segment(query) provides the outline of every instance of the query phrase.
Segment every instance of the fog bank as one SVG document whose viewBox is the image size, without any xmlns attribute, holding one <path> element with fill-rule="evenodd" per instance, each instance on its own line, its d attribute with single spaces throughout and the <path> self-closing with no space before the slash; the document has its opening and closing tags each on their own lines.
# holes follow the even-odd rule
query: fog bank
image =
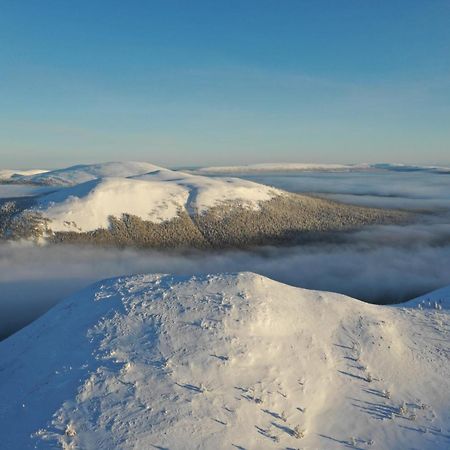
<svg viewBox="0 0 450 450">
<path fill-rule="evenodd" d="M 0 246 L 0 336 L 5 337 L 40 315 L 61 299 L 101 278 L 137 273 L 151 272 L 183 274 L 222 272 L 253 271 L 285 283 L 306 288 L 339 292 L 364 300 L 383 304 L 403 301 L 428 291 L 450 284 L 450 228 L 443 225 L 439 237 L 436 232 L 428 233 L 426 228 L 411 227 L 381 227 L 347 236 L 347 243 L 315 245 L 289 248 L 264 247 L 256 251 L 190 252 L 185 253 L 92 248 L 68 246 L 55 246 L 39 247 L 21 244 L 4 244 Z"/>
<path fill-rule="evenodd" d="M 369 302 L 386 303 L 400 302 L 440 287 L 450 284 L 450 175 L 422 173 L 314 173 L 264 174 L 245 177 L 295 192 L 312 192 L 355 204 L 434 211 L 420 219 L 420 223 L 402 226 L 373 226 L 354 233 L 337 233 L 331 242 L 291 247 L 264 247 L 253 251 L 163 252 L 64 246 L 37 247 L 29 244 L 0 244 L 0 337 L 5 337 L 40 315 L 59 300 L 101 278 L 144 272 L 160 272 L 182 274 L 221 272 L 252 271 L 289 284 L 306 288 L 340 292 Z M 12 189 L 6 188 L 0 195 L 9 196 L 13 193 Z M 30 194 L 24 186 L 24 192 L 14 192 L 19 195 Z"/>
</svg>

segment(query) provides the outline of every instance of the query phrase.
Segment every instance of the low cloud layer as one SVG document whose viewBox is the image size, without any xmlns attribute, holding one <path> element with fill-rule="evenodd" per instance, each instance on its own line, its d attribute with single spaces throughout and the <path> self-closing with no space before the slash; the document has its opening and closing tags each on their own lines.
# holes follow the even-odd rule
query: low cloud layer
<svg viewBox="0 0 450 450">
<path fill-rule="evenodd" d="M 401 302 L 450 283 L 450 176 L 431 174 L 392 174 L 388 175 L 370 174 L 315 174 L 262 175 L 257 177 L 259 181 L 296 192 L 318 192 L 352 203 L 379 206 L 434 210 L 421 219 L 420 223 L 404 226 L 381 226 L 367 228 L 357 233 L 337 235 L 333 242 L 287 248 L 266 247 L 253 251 L 192 252 L 188 253 L 89 248 L 66 246 L 38 247 L 27 244 L 0 244 L 0 338 L 5 337 L 40 315 L 61 299 L 101 278 L 137 273 L 152 272 L 183 274 L 220 272 L 253 271 L 294 286 L 339 292 L 367 301 L 386 304 Z"/>
<path fill-rule="evenodd" d="M 391 208 L 426 209 L 450 209 L 450 174 L 436 174 L 418 171 L 413 173 L 378 172 L 322 173 L 318 172 L 302 173 L 280 173 L 249 175 L 238 175 L 248 179 L 270 185 L 293 192 L 304 192 L 322 194 L 336 200 L 362 205 Z"/>
<path fill-rule="evenodd" d="M 381 227 L 347 236 L 345 243 L 283 248 L 266 247 L 254 252 L 234 251 L 215 253 L 190 252 L 186 253 L 69 247 L 65 246 L 43 247 L 5 244 L 0 247 L 0 336 L 5 337 L 40 315 L 59 300 L 99 279 L 126 274 L 150 272 L 184 274 L 220 272 L 253 271 L 285 283 L 306 288 L 339 292 L 371 302 L 382 303 L 401 302 L 428 291 L 450 284 L 450 226 L 436 225 L 432 233 L 425 227 Z"/>
</svg>

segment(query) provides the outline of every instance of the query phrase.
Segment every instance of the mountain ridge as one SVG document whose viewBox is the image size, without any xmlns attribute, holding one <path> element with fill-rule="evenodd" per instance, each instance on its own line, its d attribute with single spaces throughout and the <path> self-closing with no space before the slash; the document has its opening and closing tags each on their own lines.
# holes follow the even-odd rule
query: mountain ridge
<svg viewBox="0 0 450 450">
<path fill-rule="evenodd" d="M 398 211 L 352 206 L 304 195 L 290 193 L 269 186 L 238 178 L 222 177 L 210 177 L 166 169 L 146 163 L 131 162 L 75 166 L 26 177 L 29 183 L 39 183 L 47 187 L 54 186 L 54 191 L 41 194 L 22 203 L 18 200 L 0 202 L 0 232 L 5 239 L 28 239 L 40 241 L 75 243 L 99 243 L 103 245 L 131 245 L 149 247 L 177 247 L 184 245 L 176 235 L 185 235 L 185 246 L 204 247 L 246 247 L 263 244 L 273 244 L 308 239 L 315 233 L 355 229 L 369 224 L 398 223 L 409 219 L 409 214 Z M 198 232 L 204 237 L 199 241 Z"/>
</svg>

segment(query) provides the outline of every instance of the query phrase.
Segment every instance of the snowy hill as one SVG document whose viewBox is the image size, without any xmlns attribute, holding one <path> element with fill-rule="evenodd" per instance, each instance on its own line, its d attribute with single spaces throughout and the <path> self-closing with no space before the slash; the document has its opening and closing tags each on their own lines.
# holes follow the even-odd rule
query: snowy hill
<svg viewBox="0 0 450 450">
<path fill-rule="evenodd" d="M 0 344 L 0 428 L 3 450 L 35 448 L 100 449 L 295 449 L 448 449 L 450 444 L 450 378 L 448 310 L 374 306 L 337 294 L 293 288 L 250 273 L 188 277 L 141 275 L 103 281 L 60 303 L 37 321 Z"/>
<path fill-rule="evenodd" d="M 393 223 L 405 220 L 405 215 L 397 212 L 351 206 L 286 192 L 261 184 L 237 178 L 215 178 L 161 168 L 147 163 L 125 162 L 77 166 L 22 178 L 20 182 L 54 189 L 26 201 L 0 202 L 0 235 L 9 239 L 46 239 L 55 242 L 82 242 L 153 247 L 193 246 L 198 247 L 246 246 L 264 243 L 291 242 L 301 233 L 356 228 L 366 224 Z"/>
<path fill-rule="evenodd" d="M 29 177 L 47 172 L 46 170 L 37 169 L 25 170 L 4 169 L 0 169 L 0 182 L 13 180 L 25 177 Z"/>
<path fill-rule="evenodd" d="M 70 186 L 105 177 L 127 177 L 145 174 L 162 169 L 158 166 L 144 162 L 139 162 L 130 161 L 126 162 L 110 162 L 98 164 L 72 166 L 67 168 L 49 171 L 45 173 L 24 177 L 21 181 L 32 183 L 59 186 L 57 185 Z"/>
<path fill-rule="evenodd" d="M 51 230 L 56 231 L 92 231 L 99 228 L 107 228 L 109 216 L 120 217 L 124 214 L 130 214 L 152 222 L 157 223 L 176 218 L 181 210 L 189 210 L 195 213 L 201 213 L 223 202 L 235 201 L 250 208 L 257 209 L 259 202 L 269 200 L 275 196 L 283 194 L 279 190 L 244 180 L 234 179 L 213 179 L 158 169 L 153 173 L 131 178 L 108 177 L 95 179 L 60 190 L 39 199 L 35 210 L 51 220 Z"/>
</svg>

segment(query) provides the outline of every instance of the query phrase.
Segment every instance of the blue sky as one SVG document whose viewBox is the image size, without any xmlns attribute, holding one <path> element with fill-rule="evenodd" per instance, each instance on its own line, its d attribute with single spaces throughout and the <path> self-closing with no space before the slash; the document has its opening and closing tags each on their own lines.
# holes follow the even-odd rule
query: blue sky
<svg viewBox="0 0 450 450">
<path fill-rule="evenodd" d="M 199 165 L 283 161 L 314 162 L 367 162 L 450 163 L 450 2 L 446 0 L 371 1 L 367 0 L 323 0 L 125 1 L 4 0 L 0 2 L 0 167 L 62 166 L 74 163 L 124 159 L 145 160 L 164 165 Z"/>
</svg>

